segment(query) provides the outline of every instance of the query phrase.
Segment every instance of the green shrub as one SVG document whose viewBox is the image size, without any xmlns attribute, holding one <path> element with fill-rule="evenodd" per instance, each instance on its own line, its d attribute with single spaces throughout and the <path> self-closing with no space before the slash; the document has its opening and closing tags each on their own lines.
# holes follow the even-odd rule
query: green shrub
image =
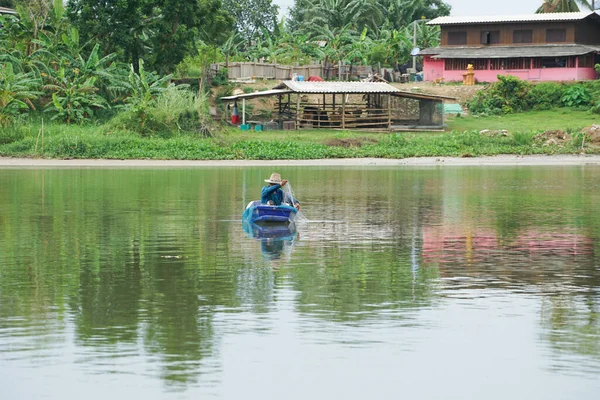
<svg viewBox="0 0 600 400">
<path fill-rule="evenodd" d="M 533 84 L 528 94 L 527 102 L 530 108 L 536 110 L 545 110 L 561 106 L 561 99 L 565 92 L 566 86 L 555 82 L 541 82 L 543 83 Z"/>
<path fill-rule="evenodd" d="M 564 94 L 561 98 L 561 102 L 563 106 L 572 107 L 589 106 L 591 101 L 591 97 L 585 87 L 581 85 L 572 85 L 566 90 Z"/>
<path fill-rule="evenodd" d="M 519 112 L 530 110 L 543 110 L 561 106 L 572 107 L 586 107 L 592 104 L 600 103 L 600 84 L 591 83 L 579 84 L 562 84 L 551 82 L 532 84 L 526 81 L 522 81 L 515 77 L 498 75 L 499 81 L 493 84 L 486 90 L 480 91 L 469 103 L 469 108 L 472 114 L 484 114 L 495 115 Z"/>
<path fill-rule="evenodd" d="M 513 135 L 513 141 L 514 145 L 519 146 L 528 146 L 532 144 L 533 140 L 533 134 L 530 133 L 516 132 Z"/>
<path fill-rule="evenodd" d="M 198 133 L 202 136 L 213 136 L 214 130 L 211 123 L 208 111 L 208 99 L 203 95 L 196 95 L 190 90 L 170 86 L 156 98 L 155 102 L 146 109 L 144 126 L 141 130 L 138 116 L 132 108 L 118 115 L 107 125 L 109 131 L 116 129 L 122 129 L 127 131 L 136 132 L 149 136 L 171 137 L 179 133 Z"/>
<path fill-rule="evenodd" d="M 227 68 L 223 68 L 219 70 L 218 70 L 212 79 L 211 82 L 214 87 L 218 86 L 229 85 L 228 70 Z"/>
<path fill-rule="evenodd" d="M 518 78 L 513 76 L 506 76 L 498 75 L 498 81 L 490 86 L 488 90 L 479 92 L 472 100 L 469 104 L 469 108 L 473 114 L 489 114 L 493 115 L 524 111 L 530 107 L 527 101 L 527 96 L 531 87 L 530 83 L 526 81 L 522 81 Z"/>
</svg>

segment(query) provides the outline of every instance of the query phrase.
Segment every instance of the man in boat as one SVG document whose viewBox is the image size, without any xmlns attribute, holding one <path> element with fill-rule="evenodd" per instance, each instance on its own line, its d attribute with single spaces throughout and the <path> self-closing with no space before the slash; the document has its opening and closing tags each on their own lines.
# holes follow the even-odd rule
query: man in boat
<svg viewBox="0 0 600 400">
<path fill-rule="evenodd" d="M 293 197 L 288 193 L 284 192 L 281 188 L 285 186 L 288 182 L 287 180 L 281 180 L 281 177 L 279 173 L 272 173 L 271 177 L 264 181 L 270 185 L 262 187 L 261 198 L 261 203 L 269 205 L 279 205 L 286 204 L 294 206 L 298 210 L 300 210 L 300 206 L 298 200 Z"/>
</svg>

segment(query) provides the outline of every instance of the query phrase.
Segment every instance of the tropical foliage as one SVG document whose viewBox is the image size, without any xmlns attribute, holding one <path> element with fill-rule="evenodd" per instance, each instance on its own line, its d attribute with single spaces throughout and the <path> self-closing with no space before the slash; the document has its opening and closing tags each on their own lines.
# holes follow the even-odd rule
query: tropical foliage
<svg viewBox="0 0 600 400">
<path fill-rule="evenodd" d="M 537 9 L 536 13 L 547 13 L 570 12 L 578 12 L 582 10 L 592 10 L 592 6 L 591 1 L 585 0 L 544 0 L 541 6 Z"/>
</svg>

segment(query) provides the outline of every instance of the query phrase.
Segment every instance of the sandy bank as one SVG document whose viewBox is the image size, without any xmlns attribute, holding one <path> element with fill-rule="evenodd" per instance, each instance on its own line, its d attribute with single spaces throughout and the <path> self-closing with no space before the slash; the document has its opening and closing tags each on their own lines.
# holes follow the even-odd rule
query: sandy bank
<svg viewBox="0 0 600 400">
<path fill-rule="evenodd" d="M 430 157 L 399 159 L 380 159 L 368 158 L 344 159 L 292 160 L 163 160 L 117 160 L 95 159 L 75 159 L 69 160 L 45 159 L 9 158 L 0 157 L 0 168 L 41 167 L 61 167 L 74 168 L 89 167 L 93 168 L 114 167 L 233 167 L 260 166 L 365 166 L 440 166 L 444 165 L 453 166 L 512 166 L 516 165 L 531 166 L 600 165 L 600 155 L 559 155 L 551 156 L 539 155 L 525 156 L 503 155 L 499 156 L 464 158 L 442 157 Z"/>
</svg>

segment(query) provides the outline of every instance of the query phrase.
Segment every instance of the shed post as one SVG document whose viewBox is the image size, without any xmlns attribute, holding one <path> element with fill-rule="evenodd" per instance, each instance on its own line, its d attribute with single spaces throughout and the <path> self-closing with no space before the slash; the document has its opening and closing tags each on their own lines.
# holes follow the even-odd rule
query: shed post
<svg viewBox="0 0 600 400">
<path fill-rule="evenodd" d="M 295 129 L 298 130 L 299 128 L 299 124 L 300 106 L 300 94 L 297 94 L 296 109 L 296 124 Z"/>
<path fill-rule="evenodd" d="M 391 99 L 392 95 L 390 94 L 388 94 L 388 129 L 391 130 Z"/>
<path fill-rule="evenodd" d="M 440 101 L 441 111 L 441 124 L 443 130 L 444 128 L 445 119 L 444 104 L 444 100 L 442 100 Z"/>
<path fill-rule="evenodd" d="M 278 127 L 279 129 L 283 129 L 282 120 L 282 96 L 280 95 L 278 95 Z"/>
<path fill-rule="evenodd" d="M 244 97 L 242 100 L 242 124 L 246 125 L 245 124 L 245 116 L 246 118 L 245 111 L 246 101 Z"/>
<path fill-rule="evenodd" d="M 344 94 L 342 97 L 342 129 L 345 129 L 345 105 L 346 101 L 345 96 Z"/>
</svg>

